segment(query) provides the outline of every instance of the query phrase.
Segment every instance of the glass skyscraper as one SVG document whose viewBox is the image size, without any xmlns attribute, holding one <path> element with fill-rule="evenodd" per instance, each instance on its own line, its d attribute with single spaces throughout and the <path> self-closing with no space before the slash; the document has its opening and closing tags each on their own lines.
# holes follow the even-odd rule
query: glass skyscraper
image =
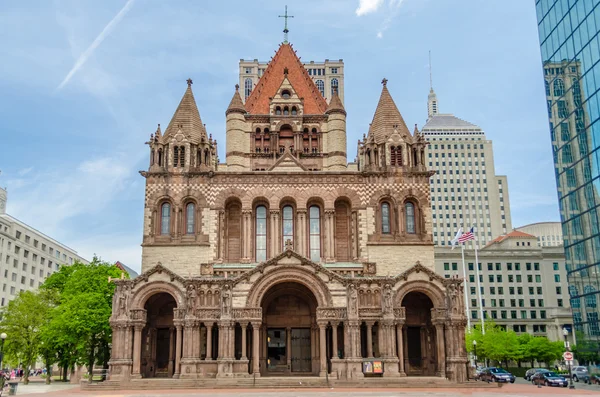
<svg viewBox="0 0 600 397">
<path fill-rule="evenodd" d="M 599 170 L 600 154 L 600 58 L 600 0 L 536 0 L 536 7 L 544 73 L 548 112 L 564 239 L 564 245 L 569 285 L 569 292 L 575 330 L 587 339 L 600 340 L 599 314 L 600 310 L 598 294 L 600 290 L 600 219 L 598 215 L 600 202 L 599 190 L 600 186 Z"/>
</svg>

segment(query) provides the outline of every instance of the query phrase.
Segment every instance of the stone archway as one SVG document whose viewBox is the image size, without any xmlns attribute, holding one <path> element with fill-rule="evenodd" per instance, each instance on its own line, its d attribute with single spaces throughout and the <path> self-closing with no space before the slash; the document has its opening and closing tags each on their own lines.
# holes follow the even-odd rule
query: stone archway
<svg viewBox="0 0 600 397">
<path fill-rule="evenodd" d="M 274 285 L 266 291 L 261 302 L 263 313 L 263 333 L 261 349 L 265 364 L 262 375 L 297 375 L 318 374 L 319 368 L 319 361 L 317 356 L 318 334 L 316 319 L 317 300 L 312 291 L 303 284 L 288 281 Z"/>
<path fill-rule="evenodd" d="M 143 378 L 162 378 L 173 377 L 175 370 L 175 358 L 176 336 L 174 325 L 174 310 L 177 306 L 177 302 L 173 296 L 166 292 L 158 292 L 148 297 L 144 304 L 144 308 L 146 311 L 146 324 L 141 333 L 141 343 L 140 372 Z"/>
<path fill-rule="evenodd" d="M 405 308 L 406 318 L 402 332 L 402 336 L 404 347 L 404 365 L 407 376 L 435 376 L 438 362 L 436 343 L 436 328 L 432 323 L 431 314 L 431 310 L 434 306 L 433 302 L 425 293 L 418 291 L 413 291 L 408 293 L 402 298 L 401 305 Z"/>
</svg>

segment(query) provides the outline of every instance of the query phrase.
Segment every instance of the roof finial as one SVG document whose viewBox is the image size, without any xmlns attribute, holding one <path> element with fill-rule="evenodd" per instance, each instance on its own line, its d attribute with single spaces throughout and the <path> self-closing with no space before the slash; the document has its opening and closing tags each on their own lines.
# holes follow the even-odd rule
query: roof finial
<svg viewBox="0 0 600 397">
<path fill-rule="evenodd" d="M 386 86 L 388 81 L 387 78 L 383 78 L 381 83 L 382 83 L 385 88 Z"/>
<path fill-rule="evenodd" d="M 286 75 L 287 76 L 289 72 L 289 70 L 286 66 L 284 69 L 284 75 Z"/>
<path fill-rule="evenodd" d="M 240 88 L 239 84 L 236 84 L 235 86 L 235 90 L 238 91 L 239 91 L 239 86 Z"/>
<path fill-rule="evenodd" d="M 431 50 L 429 50 L 429 65 L 430 83 L 430 90 L 433 91 L 432 80 L 432 72 L 431 55 Z"/>
<path fill-rule="evenodd" d="M 188 78 L 187 81 L 188 87 L 192 87 L 190 86 L 194 83 L 193 82 L 191 78 Z"/>
<path fill-rule="evenodd" d="M 287 10 L 287 4 L 285 7 L 285 14 L 283 15 L 279 15 L 280 18 L 285 18 L 285 23 L 283 33 L 284 31 L 284 44 L 287 44 L 288 42 L 288 35 L 289 31 L 287 26 L 287 22 L 288 18 L 292 18 L 295 16 L 288 15 Z"/>
</svg>

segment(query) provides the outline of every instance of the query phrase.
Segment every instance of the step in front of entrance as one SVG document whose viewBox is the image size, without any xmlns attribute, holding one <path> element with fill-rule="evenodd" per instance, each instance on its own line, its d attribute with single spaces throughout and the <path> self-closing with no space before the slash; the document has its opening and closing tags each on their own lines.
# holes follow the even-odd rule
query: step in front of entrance
<svg viewBox="0 0 600 397">
<path fill-rule="evenodd" d="M 124 384 L 117 382 L 108 381 L 96 383 L 81 382 L 81 390 L 91 391 L 126 390 L 160 390 L 183 389 L 248 389 L 252 388 L 261 389 L 296 388 L 409 388 L 413 389 L 426 388 L 467 388 L 471 389 L 492 388 L 497 388 L 497 385 L 474 381 L 461 383 L 453 383 L 444 378 L 432 377 L 375 378 L 366 378 L 358 380 L 337 380 L 318 377 L 294 377 L 277 376 L 277 377 L 245 378 L 215 379 L 135 379 Z"/>
</svg>

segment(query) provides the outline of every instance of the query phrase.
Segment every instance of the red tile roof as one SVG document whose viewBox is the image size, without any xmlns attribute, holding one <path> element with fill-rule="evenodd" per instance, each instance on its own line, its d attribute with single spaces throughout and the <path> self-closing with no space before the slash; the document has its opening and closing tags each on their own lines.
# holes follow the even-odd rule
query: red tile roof
<svg viewBox="0 0 600 397">
<path fill-rule="evenodd" d="M 287 76 L 293 88 L 299 97 L 304 99 L 304 114 L 324 114 L 328 106 L 327 103 L 314 83 L 290 44 L 285 43 L 280 45 L 279 49 L 268 65 L 263 75 L 247 100 L 245 106 L 249 114 L 269 114 L 269 110 L 270 98 L 274 97 L 277 91 L 283 82 L 285 69 L 287 69 Z"/>
<path fill-rule="evenodd" d="M 489 242 L 486 246 L 489 246 L 496 243 L 500 243 L 505 240 L 509 238 L 532 238 L 537 239 L 537 237 L 533 235 L 519 231 L 515 230 L 505 235 L 502 235 Z"/>
<path fill-rule="evenodd" d="M 387 88 L 387 79 L 384 79 L 382 92 L 368 133 L 369 137 L 373 137 L 376 143 L 384 143 L 392 135 L 395 129 L 402 135 L 412 136 L 392 97 Z"/>
</svg>

